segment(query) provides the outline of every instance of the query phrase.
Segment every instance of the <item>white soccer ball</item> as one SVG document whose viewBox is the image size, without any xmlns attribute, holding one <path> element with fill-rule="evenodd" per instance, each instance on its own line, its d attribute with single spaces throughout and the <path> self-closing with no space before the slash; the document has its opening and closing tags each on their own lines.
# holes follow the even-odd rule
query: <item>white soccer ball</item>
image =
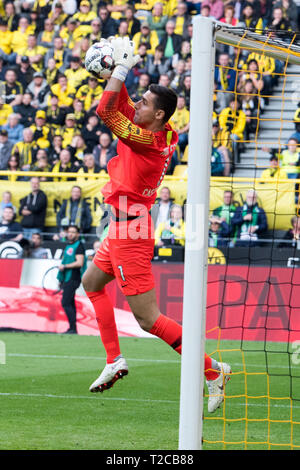
<svg viewBox="0 0 300 470">
<path fill-rule="evenodd" d="M 86 54 L 85 59 L 85 68 L 89 73 L 93 73 L 104 78 L 110 78 L 111 74 L 114 67 L 114 63 L 113 54 L 114 50 L 112 44 L 107 40 L 102 40 L 94 44 L 89 48 Z"/>
</svg>

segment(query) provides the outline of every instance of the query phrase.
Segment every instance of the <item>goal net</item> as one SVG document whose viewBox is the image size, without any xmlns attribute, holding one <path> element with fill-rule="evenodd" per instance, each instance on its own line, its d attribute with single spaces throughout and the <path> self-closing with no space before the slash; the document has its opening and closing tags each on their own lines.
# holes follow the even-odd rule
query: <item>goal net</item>
<svg viewBox="0 0 300 470">
<path fill-rule="evenodd" d="M 284 31 L 279 32 L 269 31 L 258 33 L 241 28 L 232 28 L 218 22 L 207 25 L 206 19 L 200 19 L 194 23 L 191 116 L 188 165 L 188 205 L 203 204 L 204 245 L 199 249 L 192 248 L 187 240 L 186 247 L 180 423 L 180 447 L 211 449 L 300 449 L 300 247 L 299 188 L 298 184 L 300 141 L 300 48 L 295 33 Z M 201 354 L 205 351 L 215 360 L 231 364 L 232 376 L 226 387 L 224 403 L 215 413 L 207 413 L 208 390 L 201 379 L 194 386 L 199 388 L 199 395 L 187 390 L 192 367 L 204 368 L 192 358 L 197 350 L 191 343 L 201 338 Z M 204 272 L 204 279 L 195 277 L 202 287 L 194 287 L 191 274 L 197 263 Z M 203 415 L 194 404 L 186 401 L 200 399 Z M 192 414 L 193 405 L 197 421 L 199 412 L 201 425 L 193 421 Z M 194 222 L 191 215 L 186 221 L 190 230 Z M 204 185 L 208 170 L 211 176 L 210 183 Z M 198 163 L 200 154 L 210 163 Z M 201 191 L 206 191 L 209 196 L 206 201 Z M 190 332 L 194 324 L 197 334 Z M 201 387 L 204 392 L 204 399 L 202 404 Z M 203 143 L 204 138 L 206 132 L 209 136 Z M 215 85 L 212 90 L 209 81 Z"/>
</svg>

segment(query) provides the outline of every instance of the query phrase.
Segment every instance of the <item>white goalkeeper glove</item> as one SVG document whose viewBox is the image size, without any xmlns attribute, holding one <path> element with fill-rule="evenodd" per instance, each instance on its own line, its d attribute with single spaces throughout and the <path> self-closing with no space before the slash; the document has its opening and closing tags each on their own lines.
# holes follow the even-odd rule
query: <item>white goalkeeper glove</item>
<svg viewBox="0 0 300 470">
<path fill-rule="evenodd" d="M 132 68 L 138 63 L 140 59 L 140 55 L 134 55 L 134 47 L 132 42 L 127 37 L 123 38 L 120 37 L 113 39 L 112 38 L 111 43 L 114 49 L 113 59 L 114 57 L 115 68 L 111 76 L 118 79 L 123 82 L 125 81 L 128 73 L 131 68 Z"/>
</svg>

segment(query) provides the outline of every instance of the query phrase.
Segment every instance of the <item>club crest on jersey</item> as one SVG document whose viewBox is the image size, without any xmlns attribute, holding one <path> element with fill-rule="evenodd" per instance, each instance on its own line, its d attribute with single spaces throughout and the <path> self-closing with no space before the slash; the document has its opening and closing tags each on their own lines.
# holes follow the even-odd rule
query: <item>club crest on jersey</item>
<svg viewBox="0 0 300 470">
<path fill-rule="evenodd" d="M 71 247 L 67 249 L 67 255 L 72 255 L 73 253 L 73 248 Z"/>
</svg>

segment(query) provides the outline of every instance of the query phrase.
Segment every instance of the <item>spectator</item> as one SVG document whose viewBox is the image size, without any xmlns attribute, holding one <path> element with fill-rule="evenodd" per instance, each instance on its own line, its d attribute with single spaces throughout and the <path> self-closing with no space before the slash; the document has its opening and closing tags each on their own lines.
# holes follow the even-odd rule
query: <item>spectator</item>
<svg viewBox="0 0 300 470">
<path fill-rule="evenodd" d="M 178 94 L 180 94 L 184 95 L 185 99 L 186 106 L 189 111 L 190 107 L 190 103 L 191 83 L 191 76 L 189 73 L 185 73 L 183 79 L 182 85 L 181 86 L 177 91 Z"/>
<path fill-rule="evenodd" d="M 15 221 L 15 213 L 13 207 L 6 207 L 3 211 L 1 220 L 0 225 L 0 242 L 8 241 L 9 240 L 18 242 L 22 240 L 23 236 L 23 231 L 22 227 L 19 223 Z"/>
<path fill-rule="evenodd" d="M 95 12 L 91 10 L 91 6 L 89 1 L 87 0 L 81 0 L 79 4 L 79 11 L 74 14 L 72 18 L 79 22 L 81 24 L 82 24 L 86 25 L 91 23 L 93 19 L 95 19 L 97 16 Z"/>
<path fill-rule="evenodd" d="M 92 20 L 91 25 L 91 31 L 89 34 L 89 39 L 91 44 L 93 44 L 100 41 L 102 35 L 101 30 L 101 22 L 99 18 L 96 18 Z"/>
<path fill-rule="evenodd" d="M 247 192 L 245 203 L 241 206 L 237 207 L 232 222 L 237 229 L 237 241 L 236 245 L 241 245 L 258 242 L 268 229 L 266 215 L 264 209 L 258 205 L 257 198 L 257 194 L 255 190 L 252 189 Z"/>
<path fill-rule="evenodd" d="M 284 16 L 282 8 L 275 5 L 273 11 L 271 20 L 267 26 L 267 28 L 270 32 L 271 37 L 277 37 L 280 39 L 285 40 L 289 42 L 292 38 L 292 29 L 291 24 L 288 18 L 284 18 Z"/>
<path fill-rule="evenodd" d="M 30 258 L 39 259 L 48 259 L 48 253 L 47 249 L 42 246 L 43 242 L 43 239 L 41 233 L 32 233 L 30 243 L 30 249 L 29 256 Z"/>
<path fill-rule="evenodd" d="M 156 31 L 157 35 L 159 39 L 160 40 L 165 33 L 165 30 L 166 24 L 168 20 L 168 16 L 163 14 L 163 3 L 159 2 L 155 2 L 152 9 L 152 13 L 150 17 L 148 19 L 148 23 L 151 31 Z"/>
<path fill-rule="evenodd" d="M 24 233 L 24 237 L 30 240 L 32 235 L 32 233 L 41 232 L 44 230 L 45 221 L 47 205 L 47 197 L 45 193 L 40 189 L 40 181 L 38 177 L 32 177 L 30 180 L 31 188 L 31 192 L 25 197 L 20 200 L 19 214 L 22 218 L 21 223 Z"/>
<path fill-rule="evenodd" d="M 82 275 L 86 266 L 85 254 L 85 250 L 80 238 L 80 229 L 76 226 L 69 226 L 67 230 L 67 245 L 64 251 L 62 262 L 59 268 L 58 280 L 61 282 L 63 294 L 61 300 L 62 306 L 68 319 L 69 327 L 65 333 L 70 334 L 77 334 L 76 319 L 76 309 L 75 296 L 77 288 L 80 286 Z"/>
<path fill-rule="evenodd" d="M 56 66 L 56 62 L 54 58 L 52 57 L 51 56 L 48 60 L 46 67 L 45 73 L 45 77 L 48 84 L 50 88 L 50 90 L 52 86 L 57 83 L 60 73 Z"/>
<path fill-rule="evenodd" d="M 186 37 L 187 35 L 187 31 L 188 27 L 191 23 L 191 17 L 189 13 L 188 12 L 188 7 L 185 1 L 179 1 L 177 5 L 176 14 L 171 18 L 175 23 L 175 28 L 174 32 L 177 34 L 181 35 L 182 37 Z"/>
<path fill-rule="evenodd" d="M 16 59 L 16 64 L 20 64 L 22 56 L 28 56 L 30 64 L 34 70 L 40 72 L 43 68 L 43 61 L 46 50 L 44 47 L 37 45 L 37 39 L 35 34 L 29 34 L 26 45 L 23 45 L 23 48 L 19 50 Z"/>
<path fill-rule="evenodd" d="M 158 45 L 155 50 L 154 56 L 149 56 L 146 65 L 146 72 L 150 77 L 152 83 L 158 83 L 159 77 L 163 74 L 167 74 L 171 68 L 171 60 L 164 57 L 163 47 L 160 45 Z"/>
<path fill-rule="evenodd" d="M 284 243 L 280 244 L 280 247 L 285 247 L 289 248 L 292 244 L 293 247 L 297 247 L 298 250 L 299 248 L 300 232 L 300 218 L 296 215 L 291 218 L 291 223 L 292 227 L 284 234 L 283 239 L 284 240 L 289 242 L 291 243 Z"/>
<path fill-rule="evenodd" d="M 138 52 L 139 47 L 141 43 L 145 43 L 147 47 L 147 53 L 153 55 L 154 55 L 155 51 L 155 49 L 158 45 L 159 43 L 159 39 L 157 34 L 156 31 L 151 31 L 150 28 L 149 23 L 145 21 L 141 23 L 141 27 L 140 31 L 135 34 L 132 39 L 135 49 L 135 54 L 139 53 Z"/>
<path fill-rule="evenodd" d="M 52 85 L 51 89 L 51 93 L 57 95 L 58 97 L 58 103 L 59 107 L 63 108 L 67 108 L 71 106 L 75 97 L 76 91 L 76 89 L 68 84 L 68 82 L 67 78 L 64 74 L 60 74 L 58 78 L 58 83 Z"/>
<path fill-rule="evenodd" d="M 160 191 L 160 196 L 151 210 L 151 214 L 156 230 L 161 223 L 165 223 L 170 217 L 170 210 L 173 204 L 173 200 L 171 199 L 171 195 L 169 187 L 162 187 Z"/>
<path fill-rule="evenodd" d="M 230 66 L 230 61 L 229 54 L 225 53 L 221 53 L 218 58 L 218 66 L 215 67 L 215 71 L 214 78 L 216 84 L 217 90 L 217 105 L 220 110 L 224 109 L 229 105 L 229 101 L 232 93 L 235 89 L 236 83 L 236 72 Z"/>
<path fill-rule="evenodd" d="M 14 113 L 12 113 L 8 118 L 8 123 L 2 126 L 2 130 L 6 130 L 8 135 L 8 140 L 12 143 L 14 144 L 22 140 L 23 136 L 23 131 L 24 127 L 23 125 L 19 123 L 20 119 L 18 114 Z"/>
<path fill-rule="evenodd" d="M 71 145 L 67 146 L 71 153 L 71 159 L 74 165 L 77 169 L 76 171 L 78 171 L 83 162 L 84 155 L 87 151 L 87 147 L 84 139 L 82 135 L 78 134 L 73 137 L 71 144 Z"/>
<path fill-rule="evenodd" d="M 185 61 L 181 59 L 177 61 L 172 71 L 170 71 L 170 87 L 176 92 L 182 88 L 185 69 Z"/>
<path fill-rule="evenodd" d="M 165 222 L 160 223 L 155 231 L 155 245 L 158 247 L 174 245 L 174 244 L 184 246 L 185 244 L 185 223 L 183 219 L 183 214 L 181 205 L 173 204 L 170 210 L 170 218 Z"/>
<path fill-rule="evenodd" d="M 99 119 L 95 114 L 91 114 L 88 119 L 87 123 L 82 129 L 82 130 L 81 134 L 85 142 L 86 148 L 86 152 L 88 153 L 92 153 L 94 148 L 98 143 L 99 141 L 99 137 L 101 134 L 101 125 L 99 121 Z"/>
<path fill-rule="evenodd" d="M 270 166 L 262 172 L 261 177 L 262 180 L 268 180 L 268 179 L 272 180 L 285 179 L 287 178 L 287 174 L 285 170 L 279 166 L 278 157 L 275 155 L 271 155 L 270 160 Z"/>
<path fill-rule="evenodd" d="M 282 10 L 283 15 L 283 19 L 288 21 L 293 31 L 298 31 L 299 27 L 298 20 L 298 4 L 296 3 L 292 0 L 280 0 L 274 4 L 274 9 L 279 8 Z"/>
<path fill-rule="evenodd" d="M 213 216 L 215 216 L 219 219 L 220 223 L 226 222 L 228 229 L 228 235 L 226 236 L 233 235 L 234 231 L 234 229 L 232 221 L 236 210 L 236 206 L 233 201 L 233 191 L 231 190 L 225 190 L 223 196 L 223 205 L 219 206 L 213 210 Z"/>
<path fill-rule="evenodd" d="M 8 30 L 8 25 L 7 20 L 3 19 L 5 18 L 0 18 L 0 55 L 3 61 L 7 56 L 9 56 L 11 52 L 11 48 L 12 32 Z"/>
<path fill-rule="evenodd" d="M 33 79 L 27 87 L 26 92 L 30 92 L 33 96 L 31 103 L 32 106 L 37 109 L 45 109 L 47 106 L 47 101 L 49 94 L 50 88 L 42 72 L 34 72 Z"/>
<path fill-rule="evenodd" d="M 35 141 L 33 139 L 34 134 L 31 128 L 25 128 L 23 131 L 23 137 L 21 141 L 17 142 L 14 146 L 12 150 L 12 154 L 17 155 L 19 160 L 20 169 L 24 171 L 29 170 L 31 166 L 35 159 L 35 155 L 37 150 L 37 146 Z"/>
<path fill-rule="evenodd" d="M 165 32 L 162 36 L 160 42 L 160 43 L 163 47 L 164 51 L 164 56 L 167 58 L 172 58 L 175 54 L 180 53 L 182 40 L 182 36 L 179 35 L 174 32 L 175 30 L 176 25 L 173 20 L 168 20 L 165 27 Z"/>
<path fill-rule="evenodd" d="M 72 108 L 71 108 L 73 113 L 74 113 L 76 121 L 76 124 L 79 129 L 81 129 L 87 120 L 87 113 L 84 109 L 84 102 L 79 99 L 80 98 L 75 98 L 73 102 Z"/>
<path fill-rule="evenodd" d="M 140 26 L 141 24 L 138 18 L 135 17 L 135 15 L 136 11 L 134 6 L 128 3 L 124 12 L 124 18 L 126 19 L 128 26 L 128 33 L 131 40 L 135 34 L 140 31 Z"/>
<path fill-rule="evenodd" d="M 80 175 L 77 179 L 78 182 L 85 181 L 90 181 L 92 180 L 87 177 L 89 176 L 81 176 L 85 174 L 88 175 L 93 174 L 97 174 L 101 171 L 101 167 L 95 163 L 95 159 L 93 155 L 93 154 L 88 153 L 84 155 L 83 160 L 83 165 L 78 171 L 78 175 Z"/>
<path fill-rule="evenodd" d="M 111 36 L 114 36 L 117 32 L 117 22 L 112 18 L 111 17 L 107 7 L 105 4 L 101 4 L 98 11 L 98 15 L 101 21 L 101 28 L 102 36 L 103 38 L 107 38 Z"/>
<path fill-rule="evenodd" d="M 17 81 L 17 75 L 15 70 L 13 69 L 7 69 L 5 75 L 5 80 L 4 84 L 5 88 L 5 103 L 8 104 L 13 107 L 20 104 L 22 100 L 23 88 L 20 82 Z"/>
<path fill-rule="evenodd" d="M 48 16 L 52 21 L 53 22 L 58 25 L 61 26 L 65 23 L 69 15 L 73 15 L 75 12 L 77 8 L 77 4 L 76 0 L 54 0 L 53 4 L 52 5 L 52 9 Z"/>
<path fill-rule="evenodd" d="M 282 152 L 279 156 L 279 159 L 281 163 L 281 168 L 286 172 L 288 179 L 297 179 L 299 175 L 300 163 L 300 155 L 298 149 L 298 142 L 295 138 L 290 138 L 287 145 L 287 149 Z"/>
<path fill-rule="evenodd" d="M 77 179 L 74 177 L 68 177 L 67 174 L 70 173 L 76 173 L 78 170 L 78 166 L 75 165 L 72 161 L 71 155 L 71 151 L 68 149 L 62 149 L 60 152 L 59 156 L 59 160 L 55 163 L 52 169 L 52 174 L 59 173 L 66 173 L 66 176 L 53 176 L 53 180 L 54 182 L 65 181 L 74 181 Z"/>
<path fill-rule="evenodd" d="M 46 119 L 47 125 L 50 129 L 52 135 L 63 126 L 65 122 L 66 112 L 66 108 L 61 109 L 58 105 L 59 101 L 58 96 L 54 94 L 50 94 L 48 102 L 49 103 L 46 110 Z"/>
<path fill-rule="evenodd" d="M 238 26 L 250 29 L 254 29 L 257 33 L 261 33 L 263 30 L 263 21 L 261 17 L 259 16 L 257 11 L 255 11 L 252 4 L 248 2 L 249 3 L 245 3 L 240 20 Z"/>
<path fill-rule="evenodd" d="M 20 165 L 19 158 L 18 154 L 12 154 L 9 158 L 7 165 L 7 170 L 9 170 L 9 175 L 1 176 L 0 179 L 3 180 L 8 180 L 12 182 L 19 181 L 23 180 L 21 176 L 14 175 L 16 171 L 21 171 Z"/>
<path fill-rule="evenodd" d="M 221 247 L 228 246 L 230 239 L 229 240 L 230 234 L 230 229 L 227 223 L 223 220 L 216 216 L 211 216 L 209 220 L 208 247 Z"/>
<path fill-rule="evenodd" d="M 262 74 L 258 73 L 259 67 L 257 62 L 255 59 L 251 59 L 247 64 L 247 72 L 243 72 L 239 77 L 239 80 L 237 86 L 237 91 L 240 92 L 249 78 L 252 82 L 254 87 L 257 91 L 258 94 L 259 92 L 263 95 L 263 90 L 265 86 L 264 80 Z M 261 96 L 260 99 L 260 107 L 263 108 L 264 100 Z"/>
<path fill-rule="evenodd" d="M 4 9 L 5 7 L 5 21 L 6 19 L 8 25 L 9 31 L 15 31 L 18 29 L 19 23 L 19 16 L 16 12 L 14 2 L 13 0 L 5 2 L 5 3 Z"/>
<path fill-rule="evenodd" d="M 14 111 L 19 117 L 19 123 L 24 126 L 24 128 L 30 127 L 34 122 L 35 114 L 36 114 L 36 110 L 31 104 L 33 97 L 33 95 L 28 91 L 26 91 L 23 95 L 21 104 L 14 107 Z"/>
<path fill-rule="evenodd" d="M 55 26 L 53 21 L 50 17 L 45 20 L 43 27 L 44 26 L 43 30 L 39 32 L 37 39 L 37 44 L 45 49 L 49 49 L 52 48 L 53 42 L 55 35 Z"/>
<path fill-rule="evenodd" d="M 26 55 L 20 57 L 20 60 L 15 69 L 17 74 L 17 80 L 22 86 L 22 90 L 26 90 L 31 82 L 32 82 L 34 74 L 36 71 L 31 65 L 29 59 Z"/>
<path fill-rule="evenodd" d="M 90 75 L 87 71 L 82 65 L 81 60 L 81 58 L 77 56 L 71 56 L 69 59 L 69 68 L 66 69 L 64 73 L 67 78 L 68 82 L 69 85 L 74 88 L 77 89 L 81 86 L 82 82 L 86 80 Z"/>
<path fill-rule="evenodd" d="M 143 95 L 146 93 L 150 84 L 150 76 L 146 73 L 142 73 L 139 78 L 137 84 L 132 87 L 129 91 L 129 94 L 131 98 L 134 102 L 137 102 L 141 100 Z"/>
<path fill-rule="evenodd" d="M 82 192 L 79 186 L 76 185 L 72 187 L 71 192 L 70 198 L 64 200 L 56 216 L 57 226 L 59 229 L 59 237 L 57 234 L 54 239 L 62 238 L 65 237 L 65 228 L 70 225 L 75 225 L 79 228 L 81 233 L 86 234 L 90 231 L 92 224 L 92 217 L 89 205 L 82 197 Z"/>
<path fill-rule="evenodd" d="M 177 107 L 171 119 L 172 126 L 177 133 L 179 137 L 178 144 L 182 155 L 185 149 L 188 144 L 188 137 L 190 122 L 190 115 L 189 111 L 186 107 L 186 103 L 184 95 L 178 95 L 177 102 Z"/>
<path fill-rule="evenodd" d="M 57 7 L 57 5 L 60 5 L 65 15 L 73 15 L 75 12 L 77 7 L 76 2 L 76 0 L 54 0 L 52 7 L 52 11 L 54 11 Z M 53 20 L 53 15 L 52 18 Z"/>
<path fill-rule="evenodd" d="M 63 74 L 67 66 L 69 53 L 68 49 L 66 48 L 62 37 L 58 36 L 54 37 L 53 46 L 46 53 L 44 57 L 44 66 L 46 67 L 47 64 L 50 58 L 54 58 L 54 59 L 56 63 L 56 68 Z"/>
<path fill-rule="evenodd" d="M 89 111 L 93 108 L 96 108 L 98 104 L 103 93 L 103 89 L 96 77 L 92 76 L 89 76 L 87 84 L 81 86 L 76 93 L 76 98 L 84 102 L 84 107 L 85 111 Z"/>
<path fill-rule="evenodd" d="M 73 139 L 76 135 L 80 135 L 80 132 L 76 124 L 76 118 L 74 113 L 70 113 L 66 115 L 65 122 L 64 126 L 62 128 L 58 128 L 56 132 L 57 134 L 58 132 L 62 135 L 63 141 L 63 147 L 66 148 L 70 145 L 71 145 Z"/>
<path fill-rule="evenodd" d="M 12 202 L 12 193 L 9 191 L 4 191 L 2 194 L 2 199 L 0 202 L 0 221 L 2 220 L 2 216 L 4 209 L 8 207 L 12 208 L 15 214 L 16 214 L 16 209 Z"/>
<path fill-rule="evenodd" d="M 62 26 L 59 31 L 59 35 L 62 39 L 64 44 L 64 47 L 68 50 L 73 50 L 74 47 L 76 42 L 76 33 L 75 33 L 78 23 L 77 25 L 77 20 L 70 17 L 67 21 L 66 25 Z"/>
<path fill-rule="evenodd" d="M 219 116 L 219 121 L 221 129 L 229 133 L 232 145 L 232 150 L 234 161 L 237 161 L 239 157 L 239 151 L 240 147 L 239 145 L 244 139 L 244 134 L 246 123 L 246 116 L 243 110 L 240 109 L 240 103 L 236 97 L 232 96 L 229 102 L 229 106 L 222 110 Z"/>
<path fill-rule="evenodd" d="M 246 116 L 245 137 L 246 141 L 250 139 L 250 134 L 256 134 L 257 130 L 257 122 L 258 122 L 257 118 L 259 109 L 261 111 L 259 104 L 259 100 L 257 96 L 257 91 L 254 87 L 252 80 L 248 79 L 245 83 L 243 88 L 241 89 L 241 93 L 240 97 L 241 101 L 241 110 L 243 110 Z"/>
<path fill-rule="evenodd" d="M 43 110 L 38 110 L 36 113 L 34 122 L 30 127 L 33 133 L 33 139 L 36 143 L 39 148 L 48 148 L 50 145 L 50 130 L 47 124 L 46 123 L 46 112 Z"/>
<path fill-rule="evenodd" d="M 234 5 L 229 4 L 224 7 L 224 16 L 219 20 L 227 25 L 236 26 L 238 21 L 237 20 L 234 16 L 235 10 L 233 6 Z"/>
<path fill-rule="evenodd" d="M 219 20 L 222 18 L 224 11 L 224 5 L 222 0 L 204 0 L 201 5 L 202 9 L 204 7 L 202 6 L 208 5 L 210 8 L 210 15 L 214 18 L 218 20 Z"/>
<path fill-rule="evenodd" d="M 48 156 L 46 150 L 40 148 L 37 152 L 36 156 L 36 160 L 33 165 L 32 163 L 30 170 L 32 171 L 45 172 L 51 172 L 52 166 L 49 164 L 48 160 Z M 41 182 L 49 181 L 50 179 L 51 178 L 45 176 L 41 176 L 40 179 Z"/>
<path fill-rule="evenodd" d="M 9 115 L 13 113 L 13 109 L 11 105 L 7 104 L 4 101 L 4 99 L 1 95 L 0 98 L 0 127 L 4 125 L 5 124 L 7 124 Z"/>
<path fill-rule="evenodd" d="M 53 137 L 50 148 L 48 148 L 49 163 L 52 165 L 56 164 L 59 160 L 60 153 L 63 149 L 62 142 L 62 136 L 57 134 L 53 136 Z"/>
<path fill-rule="evenodd" d="M 224 176 L 224 167 L 221 154 L 216 148 L 212 148 L 211 159 L 211 176 Z"/>
<path fill-rule="evenodd" d="M 99 165 L 100 169 L 106 171 L 107 171 L 107 165 L 110 159 L 114 157 L 116 155 L 116 151 L 113 145 L 112 144 L 112 139 L 109 133 L 104 132 L 100 134 L 99 139 L 99 144 L 93 148 L 93 157 L 94 155 L 96 165 Z"/>
<path fill-rule="evenodd" d="M 232 152 L 231 154 L 232 147 L 230 138 L 230 134 L 225 130 L 221 130 L 218 119 L 215 117 L 212 124 L 212 140 L 213 148 L 217 149 L 217 150 L 221 155 L 222 161 L 224 168 L 224 176 L 229 176 L 231 172 L 232 168 Z"/>
<path fill-rule="evenodd" d="M 7 170 L 7 166 L 13 147 L 13 142 L 9 141 L 8 137 L 8 133 L 7 130 L 2 129 L 0 132 L 0 170 Z"/>
</svg>

